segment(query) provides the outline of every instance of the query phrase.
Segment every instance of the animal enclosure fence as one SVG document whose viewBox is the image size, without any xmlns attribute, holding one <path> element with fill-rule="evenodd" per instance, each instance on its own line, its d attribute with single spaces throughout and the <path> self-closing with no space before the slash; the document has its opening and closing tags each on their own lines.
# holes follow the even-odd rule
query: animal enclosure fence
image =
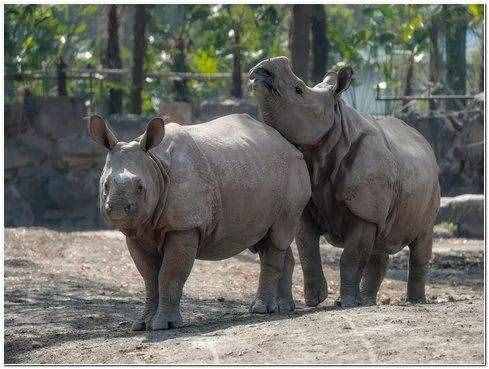
<svg viewBox="0 0 489 369">
<path fill-rule="evenodd" d="M 85 103 L 89 111 L 97 110 L 106 113 L 110 89 L 118 89 L 124 96 L 121 113 L 127 113 L 128 109 L 131 89 L 131 70 L 125 69 L 92 68 L 90 66 L 84 69 L 65 69 L 53 71 L 35 71 L 5 74 L 5 102 L 10 103 L 22 101 L 32 96 L 67 96 L 81 98 Z M 145 75 L 145 81 L 143 91 L 143 111 L 147 112 L 158 111 L 159 102 L 184 101 L 199 105 L 205 100 L 224 99 L 230 96 L 232 80 L 232 72 L 206 74 L 200 73 L 163 71 L 156 73 L 149 73 Z M 175 84 L 185 82 L 188 93 L 188 98 L 180 101 L 175 92 Z M 247 74 L 242 73 L 243 98 L 248 98 Z"/>
</svg>

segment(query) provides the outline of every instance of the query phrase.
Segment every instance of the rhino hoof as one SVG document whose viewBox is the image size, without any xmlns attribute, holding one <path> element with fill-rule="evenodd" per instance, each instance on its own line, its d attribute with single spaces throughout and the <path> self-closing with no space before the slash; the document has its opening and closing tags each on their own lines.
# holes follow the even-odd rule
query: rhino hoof
<svg viewBox="0 0 489 369">
<path fill-rule="evenodd" d="M 428 302 L 424 296 L 422 297 L 409 297 L 407 300 L 408 303 L 415 304 L 423 304 Z"/>
<path fill-rule="evenodd" d="M 279 311 L 282 312 L 291 312 L 295 310 L 295 303 L 293 299 L 289 298 L 285 299 L 286 298 L 279 298 L 278 307 Z"/>
<path fill-rule="evenodd" d="M 320 282 L 313 285 L 307 283 L 304 288 L 304 293 L 305 301 L 306 305 L 310 307 L 314 307 L 318 305 L 326 299 L 328 295 L 327 285 L 325 279 Z"/>
<path fill-rule="evenodd" d="M 347 297 L 343 297 L 335 301 L 335 305 L 341 308 L 348 308 L 357 307 L 360 305 L 358 301 L 355 297 L 349 296 L 345 296 Z"/>
<path fill-rule="evenodd" d="M 180 313 L 157 313 L 153 319 L 151 327 L 153 331 L 160 330 L 165 330 L 179 327 L 182 323 L 182 319 Z"/>
<path fill-rule="evenodd" d="M 362 295 L 361 298 L 361 305 L 364 306 L 373 306 L 377 305 L 376 298 L 376 297 L 369 296 L 365 295 Z"/>
<path fill-rule="evenodd" d="M 258 298 L 257 297 L 252 304 L 250 309 L 251 313 L 262 314 L 270 314 L 278 311 L 278 307 L 277 303 L 273 300 L 268 302 L 262 299 Z"/>
</svg>

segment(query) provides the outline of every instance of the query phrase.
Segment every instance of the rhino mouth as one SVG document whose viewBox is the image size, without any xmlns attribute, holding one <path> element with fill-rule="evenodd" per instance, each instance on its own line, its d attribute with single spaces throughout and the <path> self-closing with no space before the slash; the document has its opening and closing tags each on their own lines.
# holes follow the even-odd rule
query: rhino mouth
<svg viewBox="0 0 489 369">
<path fill-rule="evenodd" d="M 249 74 L 249 79 L 251 84 L 251 88 L 255 91 L 260 87 L 265 87 L 266 90 L 278 96 L 280 95 L 279 91 L 276 88 L 274 84 L 274 75 L 268 70 L 262 67 L 260 67 L 251 70 Z"/>
</svg>

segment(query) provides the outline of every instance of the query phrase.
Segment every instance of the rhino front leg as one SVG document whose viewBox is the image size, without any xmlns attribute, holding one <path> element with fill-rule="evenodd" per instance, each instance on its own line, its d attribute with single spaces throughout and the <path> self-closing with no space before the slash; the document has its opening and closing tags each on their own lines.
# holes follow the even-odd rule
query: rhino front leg
<svg viewBox="0 0 489 369">
<path fill-rule="evenodd" d="M 425 288 L 427 267 L 430 261 L 432 254 L 432 248 L 433 238 L 432 231 L 433 227 L 431 226 L 429 231 L 424 235 L 418 238 L 410 247 L 409 271 L 408 275 L 407 292 L 407 300 L 414 303 L 421 303 L 426 301 L 425 292 Z"/>
<path fill-rule="evenodd" d="M 376 225 L 359 219 L 352 222 L 352 230 L 344 244 L 344 248 L 340 260 L 340 303 L 342 307 L 350 307 L 357 306 L 361 303 L 360 296 L 359 286 L 362 275 L 366 265 L 369 259 L 375 238 L 376 230 Z"/>
<path fill-rule="evenodd" d="M 135 239 L 126 238 L 126 243 L 131 256 L 139 272 L 143 278 L 145 286 L 145 303 L 143 312 L 141 317 L 133 322 L 132 330 L 139 331 L 151 328 L 151 323 L 154 315 L 157 309 L 158 301 L 158 275 L 161 263 L 159 256 L 160 255 L 148 253 Z"/>
<path fill-rule="evenodd" d="M 310 217 L 306 208 L 304 211 L 299 224 L 296 239 L 296 243 L 303 272 L 304 284 L 304 296 L 306 305 L 311 306 L 316 306 L 325 300 L 328 294 L 327 282 L 324 276 L 321 261 L 319 245 L 320 232 Z"/>
<path fill-rule="evenodd" d="M 152 323 L 152 330 L 161 330 L 175 328 L 182 324 L 182 319 L 180 313 L 180 301 L 184 285 L 189 275 L 196 257 L 198 247 L 199 235 L 195 229 L 190 231 L 181 231 L 169 232 L 166 236 L 163 252 L 163 259 L 158 279 L 159 291 L 159 296 L 158 307 Z"/>
<path fill-rule="evenodd" d="M 360 287 L 361 301 L 363 305 L 375 305 L 376 303 L 377 295 L 381 284 L 384 278 L 387 267 L 388 266 L 389 256 L 387 253 L 381 252 L 383 253 L 372 254 L 370 257 L 364 272 Z"/>
</svg>

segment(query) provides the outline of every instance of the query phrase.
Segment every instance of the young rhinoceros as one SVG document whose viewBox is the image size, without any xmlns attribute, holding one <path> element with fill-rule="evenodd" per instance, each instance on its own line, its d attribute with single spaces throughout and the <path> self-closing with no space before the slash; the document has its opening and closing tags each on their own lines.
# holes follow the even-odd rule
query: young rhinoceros
<svg viewBox="0 0 489 369">
<path fill-rule="evenodd" d="M 323 82 L 311 88 L 293 74 L 287 58 L 279 57 L 262 61 L 249 72 L 265 123 L 275 128 L 303 152 L 311 176 L 312 196 L 311 201 L 305 210 L 296 240 L 304 272 L 306 303 L 316 305 L 326 298 L 327 288 L 321 266 L 319 251 L 319 236 L 324 233 L 333 245 L 344 248 L 340 262 L 340 301 L 342 306 L 354 306 L 360 303 L 375 303 L 377 293 L 386 271 L 389 255 L 398 252 L 405 246 L 410 247 L 409 274 L 407 288 L 408 300 L 415 302 L 425 300 L 425 277 L 427 265 L 431 257 L 433 226 L 439 206 L 440 194 L 437 163 L 430 145 L 417 131 L 398 119 L 391 117 L 374 117 L 361 114 L 343 102 L 340 94 L 349 87 L 353 71 L 350 67 L 338 68 L 327 73 Z"/>
<path fill-rule="evenodd" d="M 231 257 L 248 248 L 259 253 L 261 267 L 258 291 L 251 307 L 251 312 L 264 313 L 294 310 L 294 304 L 291 291 L 291 281 L 294 262 L 290 246 L 303 210 L 310 198 L 310 183 L 306 165 L 301 154 L 276 131 L 246 115 L 235 114 L 219 118 L 209 122 L 190 126 L 181 126 L 173 123 L 165 125 L 162 117 L 150 120 L 143 135 L 129 142 L 119 141 L 101 116 L 92 116 L 89 123 L 89 135 L 108 150 L 106 161 L 100 180 L 100 208 L 107 221 L 126 235 L 126 243 L 135 264 L 145 282 L 146 302 L 142 318 L 133 325 L 134 330 L 155 330 L 173 328 L 181 322 L 179 307 L 182 290 L 195 259 L 220 260 Z"/>
</svg>

